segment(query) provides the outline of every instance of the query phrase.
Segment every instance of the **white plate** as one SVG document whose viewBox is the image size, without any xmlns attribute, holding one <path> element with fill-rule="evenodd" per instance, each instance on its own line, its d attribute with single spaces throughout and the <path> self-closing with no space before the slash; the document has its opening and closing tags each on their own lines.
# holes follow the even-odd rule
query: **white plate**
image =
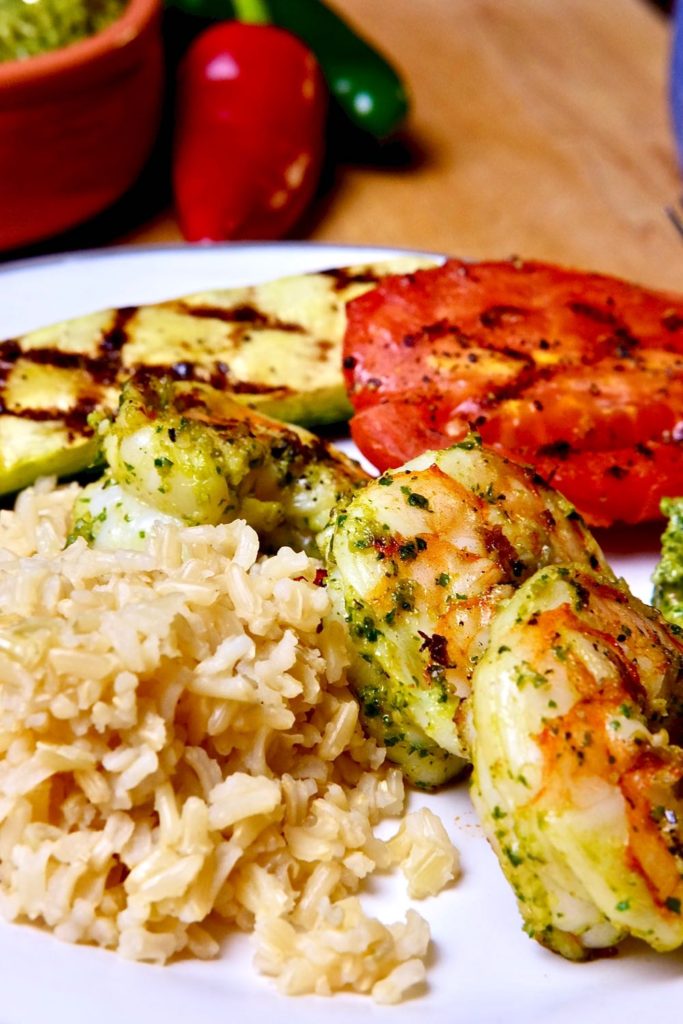
<svg viewBox="0 0 683 1024">
<path fill-rule="evenodd" d="M 476 824 L 464 784 L 434 796 L 415 795 L 412 806 L 429 805 L 442 817 L 462 855 L 463 876 L 457 885 L 433 899 L 412 904 L 432 923 L 433 947 L 427 993 L 394 1008 L 377 1007 L 364 997 L 345 995 L 291 999 L 277 995 L 270 981 L 259 977 L 251 967 L 249 939 L 239 934 L 227 939 L 221 960 L 205 963 L 186 960 L 161 968 L 128 963 L 106 951 L 64 945 L 37 928 L 0 924 L 0 1024 L 170 1024 L 237 1019 L 241 1023 L 294 1021 L 309 1024 L 351 1022 L 359 1014 L 391 1024 L 513 1024 L 634 1021 L 663 1012 L 672 1015 L 683 1000 L 682 955 L 656 955 L 640 944 L 626 943 L 617 957 L 580 965 L 571 964 L 542 949 L 523 934 L 513 896 Z M 0 336 L 7 337 L 49 322 L 106 306 L 155 301 L 206 288 L 250 283 L 282 275 L 396 255 L 395 249 L 286 244 L 183 247 L 98 251 L 8 264 L 0 273 Z M 650 596 L 649 578 L 658 548 L 658 530 L 647 528 L 604 533 L 600 537 L 615 567 L 645 600 Z M 365 905 L 386 920 L 402 918 L 409 904 L 400 878 L 379 880 Z"/>
</svg>

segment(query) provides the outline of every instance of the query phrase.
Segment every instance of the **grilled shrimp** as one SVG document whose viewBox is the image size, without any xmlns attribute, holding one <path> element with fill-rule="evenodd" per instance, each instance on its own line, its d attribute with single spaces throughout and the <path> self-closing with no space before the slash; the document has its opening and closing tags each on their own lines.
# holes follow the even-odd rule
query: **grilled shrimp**
<svg viewBox="0 0 683 1024">
<path fill-rule="evenodd" d="M 346 621 L 352 660 L 352 675 L 367 730 L 386 744 L 390 756 L 418 786 L 435 786 L 455 775 L 470 760 L 462 723 L 462 700 L 469 695 L 472 670 L 486 648 L 490 619 L 501 604 L 539 567 L 568 559 L 609 572 L 599 548 L 569 503 L 531 471 L 480 447 L 474 436 L 446 450 L 424 454 L 402 468 L 388 472 L 359 492 L 337 518 L 329 549 L 329 589 L 338 615 Z"/>
<path fill-rule="evenodd" d="M 316 536 L 324 529 L 337 502 L 349 496 L 369 478 L 354 462 L 306 430 L 269 419 L 232 400 L 229 396 L 205 385 L 180 383 L 141 374 L 124 385 L 117 415 L 99 425 L 103 451 L 108 467 L 103 479 L 85 489 L 75 506 L 73 533 L 101 547 L 140 547 L 155 521 L 175 521 L 189 525 L 213 524 L 244 517 L 257 531 L 267 546 L 289 545 L 316 553 Z"/>
<path fill-rule="evenodd" d="M 489 648 L 474 672 L 472 706 L 473 799 L 503 869 L 516 894 L 528 934 L 570 959 L 582 959 L 630 934 L 645 940 L 657 950 L 670 950 L 683 942 L 683 806 L 680 787 L 683 776 L 683 750 L 674 743 L 681 736 L 683 685 L 683 643 L 657 612 L 636 600 L 624 587 L 577 566 L 554 566 L 533 575 L 499 613 L 492 625 Z"/>
</svg>

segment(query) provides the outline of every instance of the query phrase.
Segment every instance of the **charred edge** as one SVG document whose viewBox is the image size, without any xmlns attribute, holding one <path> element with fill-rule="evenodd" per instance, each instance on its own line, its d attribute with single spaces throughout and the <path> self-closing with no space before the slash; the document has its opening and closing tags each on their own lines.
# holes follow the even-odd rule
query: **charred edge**
<svg viewBox="0 0 683 1024">
<path fill-rule="evenodd" d="M 539 515 L 539 517 L 548 532 L 551 532 L 556 526 L 556 520 L 552 513 L 549 509 L 542 509 Z"/>
<path fill-rule="evenodd" d="M 466 350 L 474 344 L 478 344 L 478 339 L 468 335 L 461 330 L 459 326 L 451 323 L 445 319 L 440 320 L 420 325 L 417 329 L 403 336 L 401 340 L 401 346 L 408 348 L 414 348 L 424 337 L 431 343 L 446 338 L 450 338 Z M 443 355 L 451 355 L 446 350 Z"/>
<path fill-rule="evenodd" d="M 426 634 L 421 630 L 417 630 L 418 634 L 422 641 L 419 650 L 420 652 L 427 651 L 432 662 L 445 668 L 455 667 L 451 662 L 448 654 L 447 637 L 436 633 L 431 635 Z"/>
<path fill-rule="evenodd" d="M 657 833 L 671 855 L 679 860 L 683 854 L 683 817 L 678 806 L 681 796 L 683 763 L 677 751 L 672 755 L 664 749 L 648 746 L 641 748 L 632 765 L 630 774 L 644 780 L 650 791 L 669 792 L 674 799 L 667 799 L 664 805 L 656 804 L 650 808 L 648 825 Z M 678 917 L 681 913 L 681 901 L 672 895 L 662 896 L 642 869 L 637 857 L 632 851 L 633 865 L 643 876 L 655 901 L 660 908 Z M 629 785 L 622 787 L 622 793 L 631 807 L 636 807 Z M 657 728 L 660 724 L 660 720 L 656 714 L 653 718 L 648 717 L 648 727 Z"/>
<path fill-rule="evenodd" d="M 575 596 L 575 608 L 568 611 L 572 627 L 598 642 L 618 673 L 621 685 L 632 701 L 648 716 L 652 710 L 647 689 L 641 678 L 638 663 L 631 658 L 629 649 L 624 647 L 613 633 L 598 628 L 585 617 L 579 617 L 579 613 L 583 612 L 590 616 L 594 614 L 591 609 L 591 598 L 622 605 L 628 604 L 629 597 L 616 586 L 606 581 L 577 574 L 571 581 L 571 587 Z"/>
<path fill-rule="evenodd" d="M 591 636 L 600 641 L 607 656 L 618 672 L 623 689 L 636 704 L 645 710 L 650 706 L 647 690 L 641 679 L 638 664 L 631 659 L 614 635 L 593 627 L 584 620 L 580 628 L 587 636 Z M 591 595 L 595 595 L 599 600 L 612 601 L 617 604 L 627 604 L 628 596 L 609 583 L 598 580 L 587 580 L 585 585 L 578 579 L 573 579 L 572 586 L 576 595 L 577 611 L 587 611 L 591 602 Z"/>
<path fill-rule="evenodd" d="M 518 553 L 499 526 L 484 529 L 483 534 L 484 545 L 488 553 L 496 555 L 506 575 L 511 579 L 520 579 L 524 574 L 526 567 L 524 563 L 519 557 Z"/>
</svg>

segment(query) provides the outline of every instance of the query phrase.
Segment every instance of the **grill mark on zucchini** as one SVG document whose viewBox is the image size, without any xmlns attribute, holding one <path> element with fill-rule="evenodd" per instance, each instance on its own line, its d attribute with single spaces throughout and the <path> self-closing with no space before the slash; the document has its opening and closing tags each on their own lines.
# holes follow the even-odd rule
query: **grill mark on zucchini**
<svg viewBox="0 0 683 1024">
<path fill-rule="evenodd" d="M 104 334 L 99 346 L 100 358 L 96 361 L 96 367 L 90 371 L 95 378 L 104 384 L 114 384 L 121 369 L 123 347 L 124 348 L 129 339 L 127 325 L 137 312 L 137 307 L 131 306 L 117 309 L 111 326 Z"/>
<path fill-rule="evenodd" d="M 207 383 L 217 388 L 228 388 L 236 394 L 260 396 L 275 395 L 279 397 L 297 394 L 295 389 L 281 383 L 274 385 L 235 378 L 226 362 L 219 360 L 211 364 L 193 360 L 154 364 L 136 362 L 123 367 L 124 348 L 133 340 L 127 326 L 144 307 L 130 306 L 112 310 L 113 320 L 100 339 L 97 356 L 81 352 L 65 352 L 54 347 L 23 348 L 17 338 L 0 341 L 0 411 L 18 415 L 28 419 L 41 420 L 70 418 L 74 426 L 85 421 L 92 410 L 104 397 L 104 390 L 119 385 L 123 379 L 143 368 L 157 376 L 169 376 L 180 381 Z M 89 376 L 90 393 L 79 396 L 77 403 L 69 412 L 26 405 L 16 406 L 6 403 L 5 392 L 13 369 L 18 361 L 64 370 L 80 371 Z M 247 341 L 250 328 L 296 333 L 302 330 L 301 326 L 264 313 L 247 302 L 230 307 L 196 304 L 183 300 L 173 300 L 159 305 L 159 309 L 171 310 L 196 319 L 212 319 L 244 327 L 233 342 Z M 353 284 L 377 285 L 387 274 L 368 269 L 336 268 L 319 273 L 333 280 L 335 290 L 341 291 Z M 325 363 L 336 342 L 325 339 L 314 339 L 310 362 Z"/>
<path fill-rule="evenodd" d="M 85 371 L 98 383 L 107 384 L 114 383 L 121 368 L 122 351 L 128 340 L 126 325 L 137 311 L 136 307 L 116 309 L 113 324 L 104 334 L 99 344 L 99 355 L 94 357 L 83 353 L 72 353 L 49 347 L 29 348 L 23 349 L 15 338 L 0 342 L 0 389 L 6 385 L 8 375 L 16 363 L 20 360 L 44 366 Z"/>
<path fill-rule="evenodd" d="M 219 390 L 228 390 L 232 393 L 248 395 L 295 394 L 295 390 L 281 385 L 272 385 L 250 381 L 239 380 L 233 377 L 228 365 L 220 361 L 210 366 L 188 360 L 169 364 L 139 364 L 129 368 L 131 374 L 142 372 L 158 378 L 169 377 L 175 381 L 179 381 L 209 384 Z"/>
<path fill-rule="evenodd" d="M 31 349 L 24 351 L 15 340 L 0 342 L 0 373 L 4 385 L 8 374 L 19 360 L 33 363 L 37 365 L 50 366 L 61 369 L 83 369 L 94 375 L 99 360 L 81 353 L 68 353 L 52 348 Z"/>
<path fill-rule="evenodd" d="M 0 341 L 0 411 L 3 445 L 0 454 L 0 495 L 19 489 L 44 474 L 70 475 L 83 470 L 97 457 L 94 432 L 87 422 L 92 412 L 115 410 L 123 382 L 144 367 L 153 377 L 167 375 L 176 381 L 230 391 L 242 404 L 289 422 L 316 427 L 348 418 L 351 413 L 336 352 L 341 346 L 345 279 L 356 294 L 389 274 L 426 265 L 432 261 L 408 259 L 372 267 L 352 268 L 344 275 L 304 275 L 249 287 L 218 289 L 152 305 L 103 310 Z"/>
<path fill-rule="evenodd" d="M 377 284 L 386 277 L 386 274 L 382 275 L 365 270 L 357 272 L 350 271 L 348 268 L 333 268 L 318 272 L 323 276 L 333 279 L 335 290 L 342 291 L 350 285 L 357 284 Z"/>
<path fill-rule="evenodd" d="M 92 431 L 87 428 L 87 419 L 102 398 L 101 387 L 116 385 L 122 372 L 123 350 L 130 339 L 126 326 L 138 312 L 137 306 L 116 309 L 112 324 L 104 333 L 98 347 L 98 356 L 90 356 L 85 353 L 66 352 L 50 347 L 23 349 L 16 338 L 0 342 L 0 414 L 19 414 L 24 418 L 36 421 L 62 420 L 70 432 L 81 432 L 90 437 Z M 89 375 L 97 393 L 94 397 L 80 396 L 75 406 L 69 410 L 7 405 L 3 395 L 9 375 L 19 361 L 66 370 L 79 370 Z M 293 394 L 293 389 L 235 379 L 226 363 L 218 360 L 212 367 L 188 360 L 171 364 L 157 364 L 143 368 L 156 377 L 169 376 L 178 381 L 208 383 L 219 389 L 228 388 L 235 393 L 248 395 Z M 229 310 L 187 307 L 182 310 L 192 316 L 213 317 L 231 322 L 246 323 L 286 331 L 300 330 L 296 325 L 272 320 L 250 307 L 244 306 Z M 319 341 L 320 360 L 333 343 Z M 134 373 L 140 366 L 132 364 L 125 373 Z"/>
<path fill-rule="evenodd" d="M 243 324 L 247 328 L 254 327 L 285 332 L 296 333 L 301 330 L 301 325 L 281 320 L 266 315 L 251 305 L 244 304 L 233 307 L 226 307 L 194 305 L 182 302 L 166 305 L 180 313 L 203 319 L 214 319 L 233 324 Z"/>
<path fill-rule="evenodd" d="M 88 417 L 100 404 L 95 400 L 81 400 L 77 406 L 67 411 L 54 408 L 21 408 L 19 414 L 21 418 L 35 422 L 45 422 L 58 421 L 64 425 L 71 441 L 77 435 L 88 437 L 93 436 L 94 431 L 88 424 Z M 0 398 L 0 415 L 17 415 L 17 410 L 9 407 Z"/>
<path fill-rule="evenodd" d="M 94 376 L 90 364 L 97 362 L 86 356 L 62 352 L 52 349 L 37 349 L 24 352 L 14 339 L 0 343 L 0 415 L 19 415 L 22 419 L 38 422 L 60 421 L 64 426 L 70 443 L 78 434 L 86 438 L 93 436 L 93 431 L 88 424 L 88 417 L 98 406 L 101 400 L 101 389 L 95 386 L 95 394 L 88 396 L 81 394 L 73 407 L 67 410 L 54 407 L 13 406 L 6 401 L 5 393 L 8 382 L 8 377 L 19 360 L 62 369 L 85 369 Z"/>
</svg>

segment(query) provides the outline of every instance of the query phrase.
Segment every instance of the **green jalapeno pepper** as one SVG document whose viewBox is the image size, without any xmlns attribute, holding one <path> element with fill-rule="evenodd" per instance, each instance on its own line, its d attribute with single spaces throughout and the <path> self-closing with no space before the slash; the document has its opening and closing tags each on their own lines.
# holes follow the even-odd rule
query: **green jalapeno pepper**
<svg viewBox="0 0 683 1024">
<path fill-rule="evenodd" d="M 298 36 L 316 55 L 331 93 L 354 124 L 378 138 L 387 137 L 399 127 L 407 115 L 409 102 L 405 87 L 397 71 L 382 55 L 331 8 L 320 0 L 267 0 L 267 5 L 274 23 Z"/>
</svg>

